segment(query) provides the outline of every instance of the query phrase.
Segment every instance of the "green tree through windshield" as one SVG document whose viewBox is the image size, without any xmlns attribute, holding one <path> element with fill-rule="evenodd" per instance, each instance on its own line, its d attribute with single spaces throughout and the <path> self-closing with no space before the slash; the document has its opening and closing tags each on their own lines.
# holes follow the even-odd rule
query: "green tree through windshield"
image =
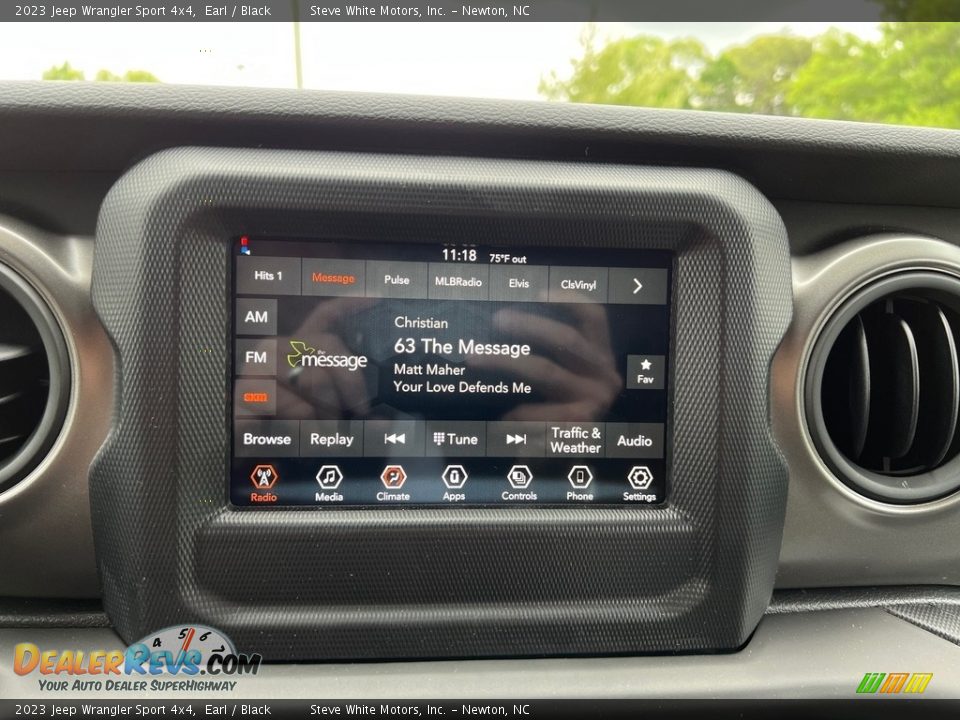
<svg viewBox="0 0 960 720">
<path fill-rule="evenodd" d="M 891 22 L 881 24 L 879 39 L 872 41 L 833 29 L 810 40 L 785 33 L 762 36 L 712 55 L 694 39 L 668 41 L 646 36 L 617 39 L 597 48 L 595 34 L 589 32 L 583 37 L 583 55 L 572 62 L 572 73 L 566 78 L 553 73 L 541 80 L 540 93 L 550 100 L 708 110 L 960 128 L 960 23 L 944 22 L 919 23 Z"/>
</svg>

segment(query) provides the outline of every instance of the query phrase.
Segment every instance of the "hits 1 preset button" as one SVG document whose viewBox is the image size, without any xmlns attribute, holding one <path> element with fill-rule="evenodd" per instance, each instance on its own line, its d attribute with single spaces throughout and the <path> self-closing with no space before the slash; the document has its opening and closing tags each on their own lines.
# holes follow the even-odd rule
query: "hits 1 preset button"
<svg viewBox="0 0 960 720">
<path fill-rule="evenodd" d="M 238 256 L 236 260 L 237 277 L 236 278 L 237 294 L 288 295 L 301 295 L 301 259 L 292 257 Z"/>
</svg>

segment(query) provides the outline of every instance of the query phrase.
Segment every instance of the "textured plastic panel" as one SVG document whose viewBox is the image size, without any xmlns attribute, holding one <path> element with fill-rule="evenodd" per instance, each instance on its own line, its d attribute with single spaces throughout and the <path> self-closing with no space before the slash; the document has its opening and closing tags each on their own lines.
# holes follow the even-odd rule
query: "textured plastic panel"
<svg viewBox="0 0 960 720">
<path fill-rule="evenodd" d="M 106 610 L 127 641 L 174 622 L 201 621 L 220 627 L 242 648 L 287 660 L 689 651 L 738 647 L 754 629 L 771 595 L 782 529 L 787 477 L 768 425 L 768 366 L 790 319 L 790 273 L 784 226 L 768 202 L 746 182 L 725 172 L 496 160 L 189 148 L 163 152 L 142 162 L 117 183 L 105 201 L 98 226 L 93 288 L 94 304 L 118 349 L 118 405 L 114 427 L 91 472 L 92 511 Z M 668 507 L 242 511 L 228 507 L 230 302 L 229 239 L 243 233 L 405 241 L 446 241 L 674 249 L 678 253 L 673 288 L 672 450 Z"/>
</svg>

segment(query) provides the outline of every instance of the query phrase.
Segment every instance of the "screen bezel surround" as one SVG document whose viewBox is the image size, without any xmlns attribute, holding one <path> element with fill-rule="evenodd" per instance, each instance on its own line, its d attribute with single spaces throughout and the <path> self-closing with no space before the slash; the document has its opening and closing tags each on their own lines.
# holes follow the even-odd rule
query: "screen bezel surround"
<svg viewBox="0 0 960 720">
<path fill-rule="evenodd" d="M 762 615 L 773 586 L 786 497 L 786 472 L 770 433 L 768 409 L 769 363 L 790 319 L 790 273 L 785 231 L 772 206 L 748 182 L 722 171 L 501 160 L 283 151 L 186 148 L 159 153 L 134 168 L 111 191 L 100 214 L 93 288 L 95 306 L 117 347 L 119 404 L 112 431 L 91 472 L 91 502 L 105 605 L 118 632 L 129 642 L 171 622 L 204 621 L 227 631 L 240 648 L 277 660 L 364 659 L 671 652 L 733 649 L 744 642 Z M 672 294 L 672 477 L 670 501 L 662 507 L 344 509 L 332 514 L 283 507 L 255 513 L 235 511 L 223 496 L 230 455 L 231 379 L 230 238 L 263 233 L 377 238 L 393 242 L 450 240 L 670 249 L 676 253 Z"/>
</svg>

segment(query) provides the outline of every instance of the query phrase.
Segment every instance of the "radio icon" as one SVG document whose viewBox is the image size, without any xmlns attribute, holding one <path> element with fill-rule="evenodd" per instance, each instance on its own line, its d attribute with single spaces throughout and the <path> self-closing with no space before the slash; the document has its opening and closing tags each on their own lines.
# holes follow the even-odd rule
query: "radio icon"
<svg viewBox="0 0 960 720">
<path fill-rule="evenodd" d="M 250 476 L 250 478 L 255 488 L 262 490 L 272 489 L 272 488 L 279 478 L 279 474 L 273 464 L 260 464 L 255 466 Z"/>
<path fill-rule="evenodd" d="M 529 486 L 533 479 L 533 473 L 527 465 L 514 465 L 507 474 L 507 478 L 511 486 L 516 489 L 524 489 Z"/>
</svg>

